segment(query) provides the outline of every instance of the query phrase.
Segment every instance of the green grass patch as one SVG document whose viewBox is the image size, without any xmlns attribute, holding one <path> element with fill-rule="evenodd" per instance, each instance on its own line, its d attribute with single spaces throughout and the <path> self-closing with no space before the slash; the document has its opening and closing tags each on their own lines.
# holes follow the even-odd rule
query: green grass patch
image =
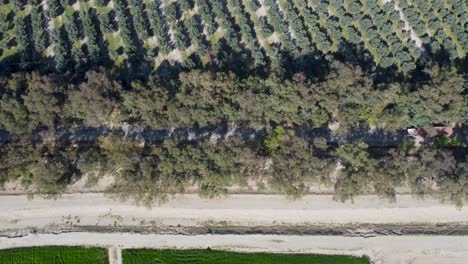
<svg viewBox="0 0 468 264">
<path fill-rule="evenodd" d="M 0 250 L 0 264 L 108 264 L 108 254 L 106 249 L 100 248 L 65 247 L 37 247 L 33 248 L 21 248 L 4 250 Z"/>
<path fill-rule="evenodd" d="M 453 137 L 453 138 L 443 135 L 445 136 L 437 136 L 434 138 L 434 142 L 436 146 L 441 147 L 462 147 L 463 145 L 463 144 L 462 140 L 458 137 Z"/>
<path fill-rule="evenodd" d="M 151 263 L 166 264 L 181 264 L 185 263 L 196 264 L 313 264 L 370 264 L 368 257 L 360 257 L 329 255 L 293 254 L 280 254 L 258 253 L 240 253 L 223 251 L 205 250 L 153 250 L 142 249 L 138 250 L 123 250 L 123 264 L 147 264 Z"/>
<path fill-rule="evenodd" d="M 15 47 L 11 47 L 13 48 L 5 49 L 4 48 L 3 53 L 1 57 L 0 55 L 0 61 L 9 57 L 15 56 L 18 52 L 17 48 Z"/>
<path fill-rule="evenodd" d="M 2 14 L 7 15 L 11 12 L 14 11 L 14 7 L 12 3 L 10 3 L 6 4 L 0 5 L 0 13 L 4 13 Z"/>
<path fill-rule="evenodd" d="M 114 33 L 105 33 L 104 36 L 105 40 L 107 40 L 108 44 L 108 48 L 110 51 L 114 51 L 118 49 L 122 46 L 121 43 L 121 39 L 118 33 L 117 34 L 113 32 Z"/>
</svg>

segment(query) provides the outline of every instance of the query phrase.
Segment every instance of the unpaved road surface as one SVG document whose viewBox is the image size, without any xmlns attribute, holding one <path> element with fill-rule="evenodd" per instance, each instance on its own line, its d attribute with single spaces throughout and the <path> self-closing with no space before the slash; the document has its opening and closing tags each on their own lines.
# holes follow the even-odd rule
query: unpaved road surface
<svg viewBox="0 0 468 264">
<path fill-rule="evenodd" d="M 238 194 L 215 200 L 203 199 L 194 194 L 178 195 L 165 204 L 153 204 L 151 208 L 137 206 L 129 202 L 116 201 L 100 193 L 66 194 L 55 201 L 38 197 L 29 200 L 26 195 L 0 195 L 0 248 L 46 245 L 101 245 L 118 249 L 132 247 L 168 247 L 201 248 L 212 247 L 247 251 L 308 252 L 357 255 L 366 254 L 378 263 L 468 263 L 468 236 L 447 236 L 447 234 L 468 234 L 468 211 L 466 207 L 458 209 L 451 205 L 442 204 L 432 199 L 420 200 L 408 195 L 398 195 L 396 204 L 371 196 L 360 197 L 353 203 L 342 203 L 334 201 L 331 195 L 309 195 L 294 201 L 279 195 L 253 194 Z M 351 232 L 336 232 L 341 229 L 351 229 Z M 381 232 L 375 232 L 378 228 L 391 229 Z M 422 229 L 411 230 L 416 225 Z M 426 234 L 417 236 L 407 234 Z M 405 234 L 401 237 L 394 234 Z"/>
<path fill-rule="evenodd" d="M 380 199 L 375 196 L 364 196 L 356 199 L 354 203 L 343 203 L 334 201 L 331 195 L 310 195 L 298 200 L 290 200 L 280 195 L 246 194 L 231 195 L 226 198 L 216 199 L 203 199 L 195 194 L 178 195 L 167 203 L 162 205 L 156 203 L 150 208 L 135 205 L 130 202 L 125 202 L 114 200 L 102 194 L 67 194 L 55 200 L 45 199 L 37 197 L 31 200 L 25 195 L 0 196 L 0 230 L 53 226 L 130 226 L 150 224 L 165 225 L 197 226 L 205 223 L 244 226 L 263 226 L 285 224 L 293 225 L 366 223 L 375 224 L 456 223 L 468 223 L 468 207 L 458 209 L 449 204 L 441 204 L 437 201 L 432 199 L 421 200 L 414 198 L 410 195 L 399 195 L 396 204 Z"/>
</svg>

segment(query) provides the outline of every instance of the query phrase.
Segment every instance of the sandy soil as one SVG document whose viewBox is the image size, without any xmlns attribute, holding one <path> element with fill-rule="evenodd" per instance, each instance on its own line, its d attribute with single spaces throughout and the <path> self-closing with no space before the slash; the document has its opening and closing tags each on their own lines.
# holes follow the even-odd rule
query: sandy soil
<svg viewBox="0 0 468 264">
<path fill-rule="evenodd" d="M 368 238 L 356 238 L 333 236 L 289 236 L 267 235 L 208 235 L 192 236 L 170 235 L 147 235 L 123 233 L 119 234 L 87 233 L 66 233 L 57 235 L 52 234 L 34 235 L 9 239 L 0 237 L 0 249 L 19 247 L 59 245 L 82 245 L 112 247 L 110 252 L 123 248 L 207 248 L 248 252 L 291 252 L 329 254 L 368 255 L 374 263 L 384 264 L 421 263 L 427 264 L 436 263 L 468 263 L 468 237 L 446 236 L 431 237 L 419 236 L 392 236 Z"/>
<path fill-rule="evenodd" d="M 37 197 L 29 201 L 27 195 L 7 196 L 0 196 L 0 231 L 21 229 L 33 227 L 42 228 L 53 226 L 135 226 L 143 223 L 161 226 L 167 225 L 196 226 L 203 226 L 207 223 L 242 226 L 301 225 L 336 225 L 354 223 L 390 224 L 412 224 L 421 223 L 425 224 L 446 223 L 468 223 L 468 208 L 458 209 L 451 205 L 444 205 L 432 199 L 420 200 L 408 195 L 399 195 L 396 203 L 391 203 L 373 196 L 366 196 L 356 199 L 354 203 L 343 203 L 334 201 L 331 195 L 310 195 L 295 201 L 290 200 L 280 195 L 246 194 L 232 195 L 224 199 L 213 200 L 200 198 L 194 194 L 179 195 L 164 205 L 153 204 L 151 209 L 146 207 L 136 206 L 129 202 L 122 202 L 111 199 L 100 193 L 88 194 L 68 194 L 56 200 L 50 200 Z"/>
<path fill-rule="evenodd" d="M 194 194 L 179 195 L 162 205 L 154 203 L 152 208 L 136 206 L 129 202 L 121 202 L 111 199 L 100 193 L 89 194 L 68 194 L 54 201 L 36 197 L 30 201 L 26 195 L 10 195 L 0 196 L 0 248 L 54 245 L 96 245 L 109 247 L 113 263 L 120 263 L 120 249 L 144 247 L 157 248 L 177 247 L 184 248 L 204 248 L 229 249 L 243 251 L 300 252 L 330 254 L 369 255 L 375 263 L 468 263 L 468 236 L 379 236 L 370 238 L 333 236 L 255 235 L 186 235 L 150 234 L 65 232 L 57 234 L 37 233 L 33 230 L 57 230 L 68 227 L 92 227 L 96 230 L 103 228 L 151 226 L 160 228 L 166 226 L 194 227 L 211 225 L 266 226 L 307 224 L 316 225 L 343 225 L 364 223 L 409 225 L 417 223 L 428 224 L 451 224 L 468 223 L 468 209 L 464 208 L 459 210 L 452 206 L 441 204 L 434 199 L 418 200 L 409 195 L 398 195 L 396 204 L 371 196 L 365 196 L 346 204 L 334 201 L 331 195 L 310 195 L 299 200 L 293 201 L 279 195 L 248 194 L 232 195 L 223 199 L 214 200 L 202 199 Z M 1 234 L 8 235 L 13 233 L 19 236 L 7 238 Z"/>
</svg>

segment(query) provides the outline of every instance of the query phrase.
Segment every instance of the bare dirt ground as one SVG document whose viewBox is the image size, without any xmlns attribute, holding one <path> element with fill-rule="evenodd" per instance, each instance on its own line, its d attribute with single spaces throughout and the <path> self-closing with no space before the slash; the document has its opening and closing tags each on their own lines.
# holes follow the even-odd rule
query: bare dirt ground
<svg viewBox="0 0 468 264">
<path fill-rule="evenodd" d="M 178 195 L 164 204 L 154 203 L 151 208 L 137 206 L 130 202 L 117 201 L 99 193 L 82 194 L 67 194 L 55 200 L 45 199 L 39 197 L 29 200 L 27 195 L 0 196 L 0 230 L 31 228 L 29 227 L 42 228 L 54 226 L 132 226 L 145 224 L 193 226 L 201 226 L 207 223 L 240 226 L 304 225 L 336 225 L 354 223 L 381 224 L 415 224 L 468 223 L 468 208 L 457 209 L 452 205 L 441 204 L 437 201 L 432 199 L 419 200 L 414 198 L 410 195 L 399 195 L 396 204 L 380 199 L 375 196 L 364 196 L 356 199 L 354 203 L 343 203 L 334 201 L 331 195 L 309 195 L 297 200 L 290 200 L 281 195 L 247 194 L 231 195 L 225 198 L 217 199 L 203 199 L 195 194 Z"/>
<path fill-rule="evenodd" d="M 164 204 L 153 204 L 151 208 L 137 206 L 129 202 L 116 201 L 100 193 L 67 194 L 56 200 L 45 199 L 37 197 L 31 200 L 25 195 L 0 195 L 0 248 L 20 247 L 42 245 L 96 245 L 110 247 L 112 252 L 117 252 L 113 258 L 113 263 L 120 263 L 120 249 L 136 247 L 162 248 L 167 247 L 228 249 L 246 251 L 301 252 L 336 254 L 369 255 L 375 263 L 468 263 L 468 236 L 447 236 L 447 234 L 466 234 L 468 225 L 468 209 L 441 204 L 434 199 L 418 200 L 409 195 L 399 195 L 395 204 L 371 195 L 356 199 L 354 203 L 342 203 L 334 201 L 331 195 L 309 195 L 294 201 L 279 195 L 257 194 L 239 194 L 216 200 L 203 199 L 194 194 L 179 195 Z M 425 226 L 422 233 L 404 231 L 416 225 Z M 390 233 L 375 231 L 387 226 L 392 229 Z M 456 226 L 464 226 L 463 233 L 453 231 Z M 416 236 L 412 235 L 394 236 L 400 232 L 404 234 L 427 234 Z M 352 232 L 337 232 L 341 228 L 349 228 Z M 444 232 L 434 232 L 442 226 Z"/>
</svg>

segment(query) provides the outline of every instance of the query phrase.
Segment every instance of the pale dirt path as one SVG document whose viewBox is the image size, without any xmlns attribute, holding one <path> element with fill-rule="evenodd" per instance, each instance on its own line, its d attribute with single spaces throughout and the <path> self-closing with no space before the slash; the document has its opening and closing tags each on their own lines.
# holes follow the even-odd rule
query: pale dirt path
<svg viewBox="0 0 468 264">
<path fill-rule="evenodd" d="M 0 238 L 0 249 L 22 247 L 63 245 L 78 246 L 84 245 L 89 246 L 95 246 L 127 248 L 207 248 L 248 252 L 270 252 L 332 254 L 342 254 L 359 256 L 368 255 L 374 263 L 383 264 L 400 264 L 411 263 L 438 264 L 442 263 L 447 264 L 468 263 L 468 237 L 454 236 L 388 236 L 368 238 L 331 236 L 291 236 L 269 235 L 199 235 L 195 236 L 142 234 L 116 233 L 109 234 L 101 233 L 63 233 L 56 235 L 52 234 L 30 235 L 25 237 L 11 238 Z"/>
<path fill-rule="evenodd" d="M 109 264 L 122 264 L 122 249 L 119 247 L 116 246 L 112 246 L 108 248 L 109 254 Z"/>
<path fill-rule="evenodd" d="M 49 227 L 92 226 L 139 226 L 143 225 L 172 226 L 204 226 L 208 223 L 214 224 L 221 223 L 239 226 L 262 226 L 304 224 L 319 225 L 368 223 L 377 224 L 405 224 L 468 223 L 468 207 L 457 209 L 453 205 L 441 204 L 433 199 L 420 200 L 408 195 L 398 195 L 396 203 L 391 203 L 373 196 L 364 196 L 356 199 L 354 203 L 343 203 L 334 201 L 331 195 L 308 195 L 299 200 L 293 201 L 280 195 L 247 194 L 231 195 L 226 198 L 213 200 L 200 198 L 197 194 L 178 195 L 167 203 L 162 205 L 154 204 L 152 209 L 134 205 L 130 202 L 117 201 L 107 197 L 103 194 L 67 194 L 56 200 L 49 200 L 36 197 L 29 201 L 26 195 L 10 196 L 0 196 L 0 231 L 25 229 L 30 227 L 43 228 Z"/>
<path fill-rule="evenodd" d="M 404 21 L 405 25 L 405 29 L 406 31 L 410 31 L 410 35 L 411 39 L 415 42 L 416 47 L 422 50 L 424 50 L 424 48 L 422 46 L 422 41 L 416 33 L 411 26 L 409 22 L 406 18 L 403 12 L 399 6 L 397 1 L 395 1 L 394 9 L 399 13 L 400 17 L 401 20 Z M 389 1 L 387 2 L 392 2 L 390 1 Z"/>
</svg>

